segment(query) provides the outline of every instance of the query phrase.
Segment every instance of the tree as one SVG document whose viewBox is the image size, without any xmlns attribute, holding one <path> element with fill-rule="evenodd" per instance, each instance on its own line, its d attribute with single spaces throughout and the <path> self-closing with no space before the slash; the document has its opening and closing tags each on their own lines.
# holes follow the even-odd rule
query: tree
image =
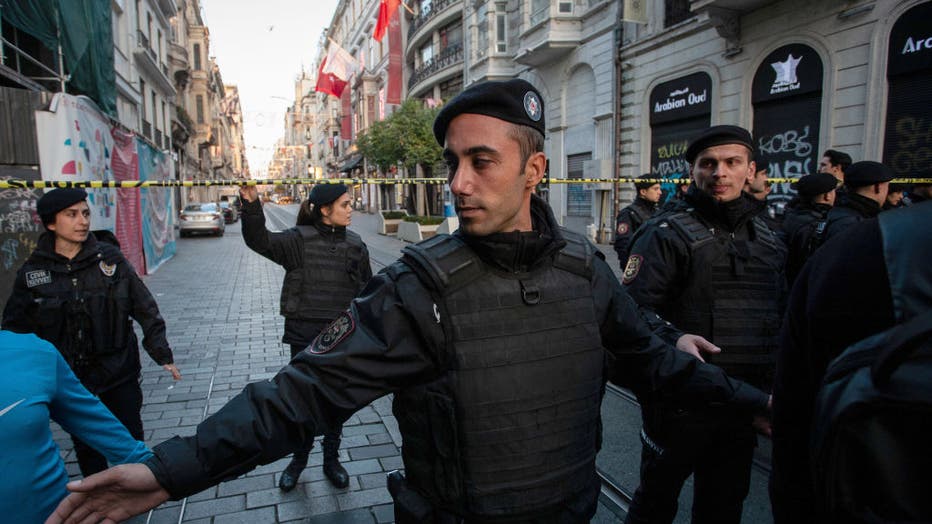
<svg viewBox="0 0 932 524">
<path fill-rule="evenodd" d="M 366 131 L 357 138 L 357 146 L 362 155 L 385 171 L 400 162 L 410 169 L 420 165 L 425 172 L 432 172 L 432 167 L 442 162 L 441 149 L 437 144 L 433 135 L 432 126 L 439 109 L 427 109 L 419 99 L 408 99 L 396 111 L 383 121 L 373 123 Z"/>
</svg>

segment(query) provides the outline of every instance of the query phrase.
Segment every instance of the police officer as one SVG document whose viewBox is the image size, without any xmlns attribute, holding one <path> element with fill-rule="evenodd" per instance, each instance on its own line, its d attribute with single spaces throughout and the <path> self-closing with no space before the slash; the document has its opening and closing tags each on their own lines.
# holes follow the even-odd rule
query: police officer
<svg viewBox="0 0 932 524">
<path fill-rule="evenodd" d="M 704 336 L 723 351 L 711 359 L 732 375 L 767 389 L 772 371 L 771 355 L 780 323 L 780 307 L 785 250 L 776 236 L 757 215 L 760 207 L 742 189 L 755 170 L 750 132 L 737 126 L 725 125 L 711 127 L 690 143 L 685 154 L 694 181 L 683 201 L 646 222 L 635 237 L 623 277 L 629 295 L 643 308 L 654 311 L 679 329 Z M 644 422 L 641 482 L 628 512 L 627 523 L 670 523 L 676 513 L 678 496 L 685 479 L 694 472 L 693 523 L 739 523 L 744 499 L 748 493 L 751 462 L 756 438 L 751 416 L 727 410 L 691 406 L 662 397 L 640 394 Z"/>
<path fill-rule="evenodd" d="M 906 206 L 910 206 L 916 204 L 932 199 L 932 183 L 926 182 L 914 184 L 911 186 L 904 197 L 903 201 Z M 927 169 L 916 174 L 916 177 L 924 179 L 932 179 L 932 169 Z"/>
<path fill-rule="evenodd" d="M 798 272 L 817 246 L 818 236 L 823 234 L 827 216 L 835 202 L 837 180 L 829 173 L 817 173 L 802 177 L 791 185 L 798 194 L 789 202 L 780 234 L 787 247 L 786 275 L 788 284 L 792 285 Z"/>
<path fill-rule="evenodd" d="M 36 248 L 17 273 L 13 290 L 3 312 L 2 329 L 21 333 L 34 333 L 54 345 L 86 388 L 100 399 L 138 441 L 144 438 L 141 418 L 142 394 L 138 379 L 141 368 L 138 345 L 131 318 L 139 322 L 143 331 L 143 345 L 151 358 L 178 380 L 182 377 L 173 362 L 173 355 L 165 335 L 165 323 L 151 294 L 115 245 L 98 240 L 90 231 L 90 211 L 84 189 L 60 188 L 44 194 L 37 202 L 36 210 L 46 229 L 39 237 Z M 72 437 L 81 472 L 86 477 L 107 467 L 106 458 L 77 438 Z"/>
<path fill-rule="evenodd" d="M 882 163 L 871 161 L 860 161 L 851 164 L 845 173 L 845 185 L 847 189 L 847 198 L 835 205 L 828 214 L 824 238 L 827 241 L 852 225 L 865 219 L 875 217 L 880 213 L 888 193 L 890 182 L 894 177 L 892 170 Z"/>
<path fill-rule="evenodd" d="M 825 501 L 817 497 L 814 491 L 810 450 L 815 398 L 829 364 L 848 346 L 929 310 L 932 305 L 932 267 L 928 262 L 932 254 L 932 203 L 923 204 L 858 222 L 839 234 L 838 240 L 825 244 L 800 273 L 789 297 L 786 318 L 781 332 L 774 386 L 773 454 L 770 490 L 775 524 L 819 524 L 827 522 L 857 522 L 850 518 L 829 518 L 818 511 Z M 866 501 L 865 508 L 878 508 L 896 513 L 902 503 L 910 503 L 907 493 L 900 493 L 898 500 Z M 929 522 L 928 518 L 906 518 L 909 512 L 902 512 L 895 521 Z M 890 522 L 891 515 L 875 515 L 875 522 Z M 861 478 L 861 482 L 870 483 L 875 479 Z M 853 463 L 853 475 L 861 472 Z M 896 460 L 888 464 L 894 469 Z"/>
<path fill-rule="evenodd" d="M 367 248 L 358 234 L 347 229 L 352 220 L 352 199 L 345 184 L 317 184 L 300 207 L 296 227 L 280 232 L 269 232 L 265 226 L 265 220 L 256 186 L 244 186 L 239 190 L 243 201 L 243 238 L 252 250 L 283 266 L 286 271 L 281 293 L 280 312 L 285 318 L 285 332 L 281 341 L 290 345 L 292 358 L 305 349 L 329 323 L 348 307 L 350 302 L 364 287 L 372 275 L 371 267 Z M 339 461 L 341 426 L 324 433 L 323 443 L 323 471 L 334 487 L 345 488 L 349 483 L 349 476 Z M 280 477 L 279 488 L 287 492 L 295 488 L 302 471 L 306 467 L 311 447 L 294 452 L 292 460 Z"/>
<path fill-rule="evenodd" d="M 623 268 L 624 264 L 627 260 L 630 240 L 641 224 L 653 215 L 657 209 L 662 193 L 660 183 L 652 181 L 634 182 L 637 195 L 634 201 L 620 211 L 616 219 L 616 234 L 614 248 L 618 255 L 618 259 Z M 640 176 L 640 180 L 648 180 L 653 178 L 652 174 L 648 173 Z"/>
<path fill-rule="evenodd" d="M 829 149 L 824 152 L 819 164 L 819 172 L 829 174 L 836 178 L 838 185 L 846 183 L 846 174 L 848 167 L 852 165 L 853 159 L 849 154 L 831 149 Z"/>
<path fill-rule="evenodd" d="M 394 410 L 404 442 L 402 453 L 407 477 L 391 474 L 389 488 L 395 500 L 395 522 L 444 522 L 587 523 L 595 513 L 601 486 L 594 465 L 600 437 L 599 409 L 608 351 L 614 358 L 614 376 L 637 391 L 725 402 L 737 410 L 761 410 L 767 405 L 767 395 L 669 346 L 655 336 L 602 257 L 584 236 L 560 228 L 547 204 L 533 193 L 545 172 L 543 104 L 539 92 L 523 79 L 474 85 L 450 101 L 439 114 L 433 128 L 450 171 L 449 180 L 461 226 L 455 235 L 440 235 L 405 249 L 402 259 L 375 276 L 362 295 L 303 352 L 272 380 L 254 384 L 198 427 L 197 436 L 173 439 L 154 448 L 155 459 L 100 475 L 71 488 L 84 491 L 61 504 L 57 518 L 94 512 L 123 518 L 169 499 L 193 493 L 277 458 L 384 394 L 394 391 Z M 134 492 L 119 491 L 132 484 Z"/>
</svg>

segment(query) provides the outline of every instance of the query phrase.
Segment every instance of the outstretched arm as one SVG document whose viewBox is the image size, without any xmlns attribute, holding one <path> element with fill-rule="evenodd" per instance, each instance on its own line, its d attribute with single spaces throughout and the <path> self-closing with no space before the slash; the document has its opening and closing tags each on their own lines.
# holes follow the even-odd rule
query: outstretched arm
<svg viewBox="0 0 932 524">
<path fill-rule="evenodd" d="M 120 522 L 157 506 L 169 499 L 169 494 L 156 480 L 151 470 L 143 464 L 128 464 L 114 467 L 80 480 L 69 482 L 67 487 L 72 493 L 62 501 L 53 513 L 46 519 L 46 524 L 67 524 L 85 522 Z"/>
</svg>

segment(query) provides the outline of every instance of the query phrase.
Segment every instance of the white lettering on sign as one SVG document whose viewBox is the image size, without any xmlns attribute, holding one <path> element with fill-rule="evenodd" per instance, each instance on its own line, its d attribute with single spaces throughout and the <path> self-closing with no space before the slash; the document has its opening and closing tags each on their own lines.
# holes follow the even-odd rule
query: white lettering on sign
<svg viewBox="0 0 932 524">
<path fill-rule="evenodd" d="M 932 49 L 932 36 L 924 39 L 920 38 L 914 40 L 912 37 L 908 37 L 904 46 L 902 53 L 903 55 L 920 51 L 924 49 Z"/>
<path fill-rule="evenodd" d="M 655 103 L 654 112 L 660 113 L 674 109 L 684 108 L 688 105 L 691 106 L 703 103 L 708 100 L 707 90 L 703 90 L 702 93 L 693 93 L 689 92 L 689 88 L 685 88 L 681 90 L 671 92 L 663 103 L 659 101 Z M 685 95 L 685 98 L 673 98 Z"/>
</svg>

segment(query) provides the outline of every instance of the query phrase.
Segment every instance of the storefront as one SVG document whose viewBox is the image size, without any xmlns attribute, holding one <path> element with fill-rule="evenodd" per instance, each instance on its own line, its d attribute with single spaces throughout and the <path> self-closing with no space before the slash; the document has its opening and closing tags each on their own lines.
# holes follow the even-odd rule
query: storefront
<svg viewBox="0 0 932 524">
<path fill-rule="evenodd" d="M 756 71 L 752 84 L 753 134 L 756 146 L 758 168 L 767 167 L 771 178 L 796 178 L 817 172 L 821 153 L 819 144 L 823 85 L 823 66 L 821 58 L 814 49 L 804 44 L 794 43 L 777 48 L 764 59 Z M 769 199 L 774 203 L 786 202 L 792 197 L 789 183 L 775 184 Z"/>
<path fill-rule="evenodd" d="M 708 73 L 698 72 L 670 81 L 659 84 L 650 92 L 650 114 L 651 136 L 650 163 L 651 173 L 658 178 L 675 178 L 688 177 L 689 167 L 683 156 L 690 140 L 711 124 L 711 103 L 712 81 Z M 675 191 L 675 184 L 663 184 L 665 202 Z"/>
<path fill-rule="evenodd" d="M 932 169 L 932 68 L 932 26 L 929 22 L 932 18 L 932 1 L 912 8 L 902 15 L 894 25 L 890 35 L 888 50 L 887 77 L 889 86 L 882 161 L 891 167 L 898 177 L 911 177 L 924 170 Z"/>
</svg>

